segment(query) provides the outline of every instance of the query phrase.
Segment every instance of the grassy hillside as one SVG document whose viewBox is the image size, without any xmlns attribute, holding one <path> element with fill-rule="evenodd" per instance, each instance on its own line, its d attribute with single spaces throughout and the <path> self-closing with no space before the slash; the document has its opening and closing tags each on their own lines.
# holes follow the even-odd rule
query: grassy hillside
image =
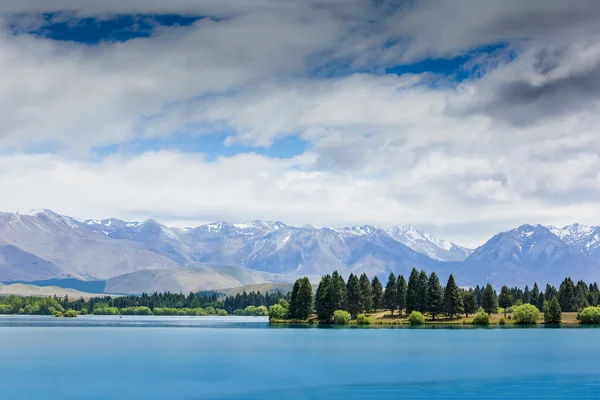
<svg viewBox="0 0 600 400">
<path fill-rule="evenodd" d="M 103 294 L 94 294 L 78 291 L 79 290 L 60 288 L 62 287 L 50 286 L 42 287 L 26 284 L 19 283 L 15 284 L 4 285 L 0 284 L 0 295 L 34 296 L 47 297 L 51 297 L 55 295 L 59 297 L 69 296 L 71 298 L 85 298 L 106 296 Z"/>
</svg>

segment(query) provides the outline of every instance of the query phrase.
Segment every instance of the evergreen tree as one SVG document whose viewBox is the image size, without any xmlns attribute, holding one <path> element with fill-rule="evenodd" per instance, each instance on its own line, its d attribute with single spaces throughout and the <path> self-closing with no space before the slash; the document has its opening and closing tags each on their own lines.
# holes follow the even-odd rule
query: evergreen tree
<svg viewBox="0 0 600 400">
<path fill-rule="evenodd" d="M 540 292 L 537 299 L 536 304 L 535 304 L 538 309 L 539 310 L 543 310 L 543 305 L 546 300 L 545 297 L 544 292 Z M 555 296 L 554 296 L 553 299 L 557 297 Z"/>
<path fill-rule="evenodd" d="M 427 310 L 431 315 L 434 320 L 437 315 L 441 314 L 444 310 L 444 289 L 441 285 L 438 278 L 436 273 L 432 272 L 430 276 L 428 281 L 426 306 Z"/>
<path fill-rule="evenodd" d="M 545 299 L 549 301 L 553 298 L 552 297 L 558 296 L 558 292 L 555 287 L 549 284 L 546 284 L 545 293 L 544 291 Z"/>
<path fill-rule="evenodd" d="M 396 282 L 396 278 L 394 274 L 390 272 L 386 286 L 384 294 L 384 304 L 385 308 L 391 311 L 392 317 L 394 311 L 396 307 L 397 293 Z"/>
<path fill-rule="evenodd" d="M 493 288 L 491 284 L 488 283 L 485 288 L 483 292 L 481 301 L 482 303 L 481 305 L 485 312 L 489 314 L 493 314 L 497 313 L 498 305 L 498 301 L 496 293 Z"/>
<path fill-rule="evenodd" d="M 346 288 L 347 292 L 347 310 L 350 314 L 352 319 L 355 319 L 361 310 L 361 299 L 360 286 L 359 279 L 352 272 L 348 279 Z"/>
<path fill-rule="evenodd" d="M 524 291 L 522 300 L 524 304 L 526 303 L 530 303 L 530 291 L 527 285 L 526 284 Z M 500 307 L 502 307 L 501 304 Z"/>
<path fill-rule="evenodd" d="M 444 295 L 445 307 L 445 311 L 452 319 L 454 315 L 461 313 L 463 309 L 463 304 L 459 289 L 452 274 L 450 274 L 445 289 Z"/>
<path fill-rule="evenodd" d="M 473 314 L 477 311 L 478 305 L 477 306 L 477 301 L 474 290 L 472 288 L 465 292 L 463 298 L 463 302 L 465 315 L 468 319 L 469 314 Z"/>
<path fill-rule="evenodd" d="M 403 310 L 406 306 L 406 302 L 407 284 L 403 275 L 399 275 L 398 277 L 397 290 L 397 302 L 399 310 L 399 316 L 402 317 L 402 312 Z"/>
<path fill-rule="evenodd" d="M 421 313 L 425 313 L 427 308 L 427 288 L 429 279 L 425 271 L 423 269 L 419 274 L 417 290 L 417 310 L 421 312 Z"/>
<path fill-rule="evenodd" d="M 346 284 L 340 274 L 335 270 L 332 275 L 332 281 L 329 287 L 329 296 L 332 307 L 331 314 L 332 316 L 334 311 L 339 310 L 345 310 L 347 303 Z"/>
<path fill-rule="evenodd" d="M 300 280 L 300 286 L 298 294 L 298 299 L 296 311 L 296 318 L 301 320 L 305 320 L 309 318 L 313 311 L 313 296 L 312 285 L 310 281 L 306 276 Z"/>
<path fill-rule="evenodd" d="M 298 314 L 298 308 L 299 302 L 298 298 L 301 284 L 301 279 L 297 279 L 294 284 L 290 300 L 288 314 L 290 319 L 296 319 Z"/>
<path fill-rule="evenodd" d="M 537 300 L 540 292 L 538 287 L 537 282 L 535 282 L 532 290 L 530 295 L 530 299 L 529 303 L 536 305 Z"/>
<path fill-rule="evenodd" d="M 478 307 L 482 306 L 481 305 L 481 296 L 483 291 L 482 290 L 479 286 L 480 285 L 477 285 L 474 291 L 476 296 L 477 304 Z"/>
<path fill-rule="evenodd" d="M 576 311 L 576 308 L 574 308 L 575 298 L 575 286 L 573 282 L 570 278 L 566 278 L 561 284 L 558 293 L 558 299 L 562 310 L 567 311 Z"/>
<path fill-rule="evenodd" d="M 406 304 L 406 311 L 408 315 L 413 311 L 418 309 L 418 299 L 417 301 L 418 292 L 417 294 L 418 289 L 419 273 L 416 268 L 413 268 L 409 277 L 407 285 Z"/>
<path fill-rule="evenodd" d="M 560 305 L 558 299 L 554 296 L 550 303 L 546 301 L 543 306 L 544 318 L 544 323 L 560 323 L 562 318 Z"/>
<path fill-rule="evenodd" d="M 371 284 L 367 275 L 364 273 L 359 277 L 360 293 L 360 307 L 361 311 L 371 312 L 372 307 L 372 291 Z"/>
<path fill-rule="evenodd" d="M 500 307 L 504 308 L 504 318 L 506 318 L 507 308 L 509 308 L 512 304 L 512 300 L 509 291 L 508 287 L 505 285 L 503 286 L 502 286 L 498 301 Z M 526 286 L 527 297 L 529 297 L 529 292 Z"/>
<path fill-rule="evenodd" d="M 331 318 L 333 312 L 332 308 L 331 300 L 329 296 L 329 288 L 332 283 L 332 276 L 328 274 L 322 277 L 317 289 L 315 306 L 318 317 L 320 321 L 328 322 Z"/>
<path fill-rule="evenodd" d="M 375 276 L 372 281 L 371 285 L 372 289 L 372 307 L 375 312 L 383 307 L 383 288 L 377 276 Z"/>
</svg>

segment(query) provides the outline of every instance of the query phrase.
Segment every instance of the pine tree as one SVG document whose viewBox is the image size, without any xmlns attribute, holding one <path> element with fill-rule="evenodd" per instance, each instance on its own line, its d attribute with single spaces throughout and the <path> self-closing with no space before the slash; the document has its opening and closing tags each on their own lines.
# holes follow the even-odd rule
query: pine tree
<svg viewBox="0 0 600 400">
<path fill-rule="evenodd" d="M 361 300 L 360 303 L 360 307 L 361 311 L 371 312 L 372 306 L 372 291 L 371 284 L 367 275 L 364 273 L 359 277 L 360 293 Z"/>
<path fill-rule="evenodd" d="M 347 292 L 347 309 L 350 314 L 352 319 L 355 319 L 358 314 L 361 310 L 361 301 L 360 284 L 358 279 L 355 275 L 351 273 L 348 279 L 346 288 Z"/>
<path fill-rule="evenodd" d="M 377 311 L 383 307 L 383 288 L 377 276 L 375 276 L 371 282 L 372 292 L 372 303 L 373 311 Z"/>
<path fill-rule="evenodd" d="M 478 305 L 477 306 L 477 301 L 474 290 L 472 288 L 465 292 L 463 298 L 464 311 L 467 318 L 468 318 L 469 314 L 473 314 L 477 311 Z"/>
<path fill-rule="evenodd" d="M 565 312 L 572 311 L 577 311 L 574 306 L 575 300 L 575 286 L 573 282 L 570 278 L 566 278 L 561 284 L 558 293 L 558 299 L 562 310 L 567 311 Z"/>
<path fill-rule="evenodd" d="M 530 299 L 529 303 L 530 303 L 534 305 L 538 302 L 537 301 L 540 292 L 538 287 L 537 282 L 535 282 L 532 290 L 530 295 Z"/>
<path fill-rule="evenodd" d="M 309 318 L 313 311 L 313 296 L 312 285 L 310 281 L 306 276 L 300 280 L 300 286 L 298 294 L 298 301 L 296 311 L 296 318 L 301 320 L 305 320 Z"/>
<path fill-rule="evenodd" d="M 530 303 L 531 294 L 529 289 L 527 285 L 526 284 L 522 300 L 524 304 L 526 303 Z M 500 306 L 501 307 L 502 307 L 501 303 Z M 499 301 L 500 303 L 500 298 Z"/>
<path fill-rule="evenodd" d="M 450 274 L 446 285 L 444 294 L 445 304 L 445 311 L 452 319 L 454 315 L 461 313 L 463 308 L 463 304 L 459 289 L 452 274 Z"/>
<path fill-rule="evenodd" d="M 558 299 L 555 296 L 550 303 L 546 301 L 543 306 L 544 316 L 544 323 L 561 323 L 562 315 L 560 305 Z"/>
<path fill-rule="evenodd" d="M 331 278 L 332 280 L 331 284 L 329 287 L 329 296 L 332 308 L 331 315 L 333 315 L 333 312 L 337 310 L 345 310 L 347 303 L 346 284 L 340 274 L 336 271 L 334 271 Z"/>
<path fill-rule="evenodd" d="M 498 305 L 498 301 L 496 293 L 494 290 L 492 285 L 488 283 L 485 288 L 483 292 L 481 301 L 482 303 L 481 305 L 485 312 L 489 314 L 493 314 L 497 313 Z"/>
<path fill-rule="evenodd" d="M 406 306 L 406 300 L 407 284 L 402 274 L 398 276 L 397 289 L 397 302 L 399 310 L 399 316 L 402 317 L 402 312 L 403 310 Z"/>
<path fill-rule="evenodd" d="M 397 290 L 396 285 L 396 278 L 392 271 L 389 276 L 386 286 L 383 299 L 384 299 L 384 304 L 385 308 L 391 311 L 391 315 L 393 316 L 393 313 L 396 307 L 397 294 L 396 291 Z"/>
<path fill-rule="evenodd" d="M 425 313 L 427 308 L 427 288 L 429 279 L 425 271 L 423 269 L 419 274 L 417 290 L 417 310 L 421 312 L 421 313 Z"/>
<path fill-rule="evenodd" d="M 301 284 L 301 279 L 297 279 L 294 284 L 293 289 L 291 295 L 288 314 L 291 319 L 296 319 L 298 314 L 298 310 L 299 300 L 298 298 Z"/>
<path fill-rule="evenodd" d="M 502 286 L 498 301 L 500 307 L 504 308 L 504 318 L 506 318 L 507 310 L 512 304 L 512 301 L 508 287 L 505 285 L 503 286 Z M 529 297 L 529 293 L 527 288 L 526 287 L 527 294 Z"/>
<path fill-rule="evenodd" d="M 332 313 L 332 307 L 331 302 L 329 296 L 329 286 L 331 285 L 332 281 L 331 275 L 328 274 L 322 277 L 317 289 L 315 306 L 317 314 L 319 320 L 327 322 L 331 319 Z"/>
<path fill-rule="evenodd" d="M 407 286 L 406 303 L 406 311 L 408 315 L 413 311 L 418 309 L 417 292 L 418 289 L 419 273 L 415 268 L 413 268 L 409 277 Z"/>
<path fill-rule="evenodd" d="M 544 293 L 545 292 L 540 292 L 537 299 L 536 304 L 535 304 L 538 309 L 539 310 L 543 310 L 543 305 L 546 300 Z M 557 297 L 555 296 L 554 296 L 553 299 Z"/>
<path fill-rule="evenodd" d="M 442 313 L 444 309 L 444 290 L 440 283 L 436 273 L 432 272 L 430 276 L 428 281 L 427 294 L 427 300 L 426 304 L 427 310 L 431 315 L 434 320 L 436 316 Z"/>
</svg>

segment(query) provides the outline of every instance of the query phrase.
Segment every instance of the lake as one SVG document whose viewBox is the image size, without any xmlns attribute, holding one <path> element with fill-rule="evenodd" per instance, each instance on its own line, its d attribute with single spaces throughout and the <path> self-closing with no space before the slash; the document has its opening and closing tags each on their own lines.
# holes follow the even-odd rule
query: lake
<svg viewBox="0 0 600 400">
<path fill-rule="evenodd" d="M 337 329 L 269 327 L 265 318 L 221 317 L 84 317 L 70 320 L 46 317 L 0 316 L 0 399 L 6 400 L 165 399 L 173 400 L 214 399 L 313 399 L 482 398 L 600 398 L 600 330 L 580 328 L 564 329 Z"/>
</svg>

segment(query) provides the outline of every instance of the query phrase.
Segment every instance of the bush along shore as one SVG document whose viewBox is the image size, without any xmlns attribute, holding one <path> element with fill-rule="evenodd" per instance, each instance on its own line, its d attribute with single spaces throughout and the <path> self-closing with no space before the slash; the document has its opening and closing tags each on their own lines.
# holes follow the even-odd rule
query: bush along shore
<svg viewBox="0 0 600 400">
<path fill-rule="evenodd" d="M 268 307 L 277 304 L 286 304 L 291 295 L 277 292 L 261 294 L 261 292 L 239 293 L 235 295 L 225 296 L 212 292 L 206 292 L 185 294 L 161 293 L 155 293 L 151 295 L 113 297 L 109 296 L 101 298 L 79 299 L 40 297 L 28 297 L 12 296 L 0 297 L 0 314 L 51 315 L 58 317 L 76 317 L 80 315 L 120 315 L 157 316 L 204 316 L 208 315 L 223 316 L 229 315 L 242 316 L 268 316 Z"/>
<path fill-rule="evenodd" d="M 346 282 L 338 272 L 323 276 L 314 295 L 309 278 L 301 278 L 296 281 L 288 301 L 283 300 L 269 307 L 268 315 L 271 324 L 301 324 L 370 325 L 403 325 L 420 326 L 425 325 L 522 326 L 542 324 L 551 325 L 587 324 L 600 325 L 599 289 L 597 283 L 587 284 L 582 281 L 575 283 L 569 278 L 565 279 L 558 288 L 548 284 L 542 292 L 535 282 L 532 288 L 502 287 L 499 294 L 490 283 L 483 287 L 464 289 L 458 287 L 453 276 L 449 276 L 447 283 L 443 287 L 434 271 L 429 275 L 414 268 L 407 281 L 402 275 L 397 277 L 391 272 L 384 287 L 376 276 L 371 280 L 365 273 L 359 277 L 351 273 Z"/>
</svg>

